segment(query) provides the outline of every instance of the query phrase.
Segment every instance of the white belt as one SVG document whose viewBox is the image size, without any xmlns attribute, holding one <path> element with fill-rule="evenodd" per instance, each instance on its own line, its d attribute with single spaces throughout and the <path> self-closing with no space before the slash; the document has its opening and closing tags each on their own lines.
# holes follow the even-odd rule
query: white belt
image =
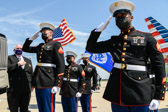
<svg viewBox="0 0 168 112">
<path fill-rule="evenodd" d="M 42 66 L 49 67 L 55 67 L 56 69 L 56 65 L 55 64 L 45 63 L 38 63 L 38 66 Z"/>
<path fill-rule="evenodd" d="M 76 79 L 70 79 L 69 81 L 72 82 L 78 82 L 78 80 Z M 68 78 L 63 78 L 64 81 L 68 81 L 67 79 Z"/>
<path fill-rule="evenodd" d="M 114 63 L 114 66 L 113 67 L 121 69 L 130 70 L 143 71 L 147 71 L 147 70 L 146 66 L 138 65 L 122 64 L 118 63 Z"/>
</svg>

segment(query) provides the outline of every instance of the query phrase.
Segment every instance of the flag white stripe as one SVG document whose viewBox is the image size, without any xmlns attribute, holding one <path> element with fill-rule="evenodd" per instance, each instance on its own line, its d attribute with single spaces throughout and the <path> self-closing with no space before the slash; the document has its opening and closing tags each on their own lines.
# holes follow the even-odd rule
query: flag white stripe
<svg viewBox="0 0 168 112">
<path fill-rule="evenodd" d="M 160 45 L 161 50 L 162 49 L 168 47 L 168 43 L 163 43 L 161 44 Z"/>
<path fill-rule="evenodd" d="M 158 40 L 163 39 L 161 35 L 158 35 L 154 37 L 157 41 Z"/>
<path fill-rule="evenodd" d="M 154 28 L 150 29 L 150 32 L 152 33 L 158 31 Z"/>
<path fill-rule="evenodd" d="M 68 40 L 72 35 L 71 33 L 69 36 L 64 38 L 64 39 L 58 41 L 61 42 Z"/>
<path fill-rule="evenodd" d="M 74 40 L 74 37 L 63 43 L 63 45 L 64 45 L 71 41 L 73 38 Z"/>
</svg>

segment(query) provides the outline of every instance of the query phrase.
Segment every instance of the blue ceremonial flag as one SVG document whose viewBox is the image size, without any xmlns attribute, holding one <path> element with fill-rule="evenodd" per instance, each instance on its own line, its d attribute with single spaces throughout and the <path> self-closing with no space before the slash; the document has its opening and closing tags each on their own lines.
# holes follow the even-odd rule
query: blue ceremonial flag
<svg viewBox="0 0 168 112">
<path fill-rule="evenodd" d="M 113 67 L 113 61 L 112 56 L 108 53 L 106 53 L 94 54 L 87 51 L 85 51 L 85 53 L 89 53 L 91 55 L 90 58 L 90 62 L 98 66 L 108 72 L 112 72 L 111 71 Z"/>
</svg>

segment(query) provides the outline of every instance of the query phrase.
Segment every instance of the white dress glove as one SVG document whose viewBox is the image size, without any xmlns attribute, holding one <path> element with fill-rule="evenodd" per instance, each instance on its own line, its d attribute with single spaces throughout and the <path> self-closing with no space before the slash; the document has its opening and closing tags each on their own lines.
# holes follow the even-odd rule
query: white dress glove
<svg viewBox="0 0 168 112">
<path fill-rule="evenodd" d="M 103 22 L 97 27 L 95 31 L 97 32 L 101 32 L 106 28 L 110 21 L 112 17 L 113 16 L 109 16 L 109 17 L 106 22 L 107 23 L 103 23 Z"/>
<path fill-rule="evenodd" d="M 40 31 L 36 32 L 31 38 L 28 39 L 31 40 L 35 40 L 39 35 Z"/>
<path fill-rule="evenodd" d="M 51 93 L 55 94 L 56 93 L 59 91 L 59 87 L 54 86 L 51 90 Z"/>
<path fill-rule="evenodd" d="M 95 92 L 93 91 L 95 90 L 91 90 L 91 93 Z"/>
<path fill-rule="evenodd" d="M 81 97 L 82 94 L 79 92 L 77 92 L 76 97 Z"/>
<path fill-rule="evenodd" d="M 160 100 L 157 100 L 153 99 L 150 104 L 149 107 L 150 110 L 154 110 L 158 109 L 158 108 L 160 104 Z"/>
</svg>

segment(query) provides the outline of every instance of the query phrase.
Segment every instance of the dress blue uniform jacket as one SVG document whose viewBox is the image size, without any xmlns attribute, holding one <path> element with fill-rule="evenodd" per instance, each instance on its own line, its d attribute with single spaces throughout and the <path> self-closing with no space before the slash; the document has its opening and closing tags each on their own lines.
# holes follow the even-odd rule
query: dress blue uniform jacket
<svg viewBox="0 0 168 112">
<path fill-rule="evenodd" d="M 60 74 L 63 75 L 65 66 L 64 59 L 64 55 L 62 47 L 60 43 L 55 41 L 50 40 L 46 43 L 41 43 L 37 46 L 31 47 L 30 45 L 32 42 L 32 40 L 29 40 L 29 37 L 25 42 L 23 46 L 23 50 L 24 52 L 35 53 L 37 54 L 37 59 L 38 63 L 46 63 L 55 64 L 56 66 L 57 67 L 52 67 L 36 66 L 32 81 L 32 86 L 34 86 L 38 88 L 50 88 L 54 86 L 60 86 L 60 78 L 61 78 Z"/>
<path fill-rule="evenodd" d="M 122 31 L 120 35 L 118 36 L 112 36 L 111 39 L 105 41 L 97 42 L 98 39 L 101 32 L 96 32 L 92 31 L 89 38 L 87 42 L 86 50 L 89 52 L 94 53 L 101 53 L 110 52 L 114 60 L 114 63 L 119 63 L 126 66 L 121 66 L 121 68 L 113 68 L 110 74 L 110 78 L 109 79 L 104 93 L 103 98 L 115 104 L 117 104 L 123 106 L 138 106 L 149 105 L 152 99 L 163 100 L 164 100 L 165 92 L 165 68 L 164 59 L 158 44 L 154 37 L 149 33 L 146 33 L 138 31 L 133 27 L 132 28 L 125 31 Z M 128 70 L 127 71 L 127 66 L 128 64 L 132 65 L 136 65 L 147 66 L 147 63 L 149 58 L 150 58 L 152 66 L 154 70 L 155 78 L 155 83 L 153 86 L 152 81 L 149 77 L 148 71 Z"/>
</svg>

